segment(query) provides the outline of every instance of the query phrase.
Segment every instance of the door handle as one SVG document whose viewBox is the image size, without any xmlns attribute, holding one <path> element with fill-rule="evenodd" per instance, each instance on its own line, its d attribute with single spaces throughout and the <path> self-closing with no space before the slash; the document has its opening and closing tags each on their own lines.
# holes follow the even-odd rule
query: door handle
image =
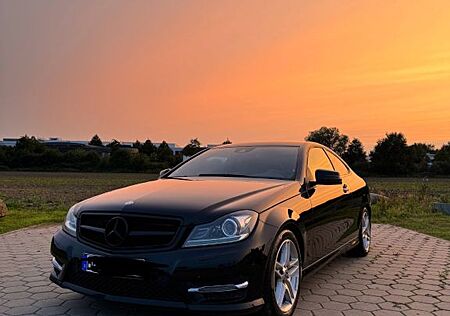
<svg viewBox="0 0 450 316">
<path fill-rule="evenodd" d="M 349 186 L 348 188 L 347 184 L 343 184 L 343 191 L 344 193 L 348 193 L 349 191 Z"/>
</svg>

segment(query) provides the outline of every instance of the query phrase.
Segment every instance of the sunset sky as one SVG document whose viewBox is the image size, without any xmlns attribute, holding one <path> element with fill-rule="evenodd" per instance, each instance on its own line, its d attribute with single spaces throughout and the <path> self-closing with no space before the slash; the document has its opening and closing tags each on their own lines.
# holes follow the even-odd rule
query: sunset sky
<svg viewBox="0 0 450 316">
<path fill-rule="evenodd" d="M 322 1 L 293 0 L 289 1 L 86 1 L 0 1 L 0 137 L 14 137 L 26 134 L 45 137 L 58 136 L 67 139 L 87 139 L 97 132 L 102 139 L 170 141 L 182 145 L 196 136 L 204 143 L 220 143 L 228 138 L 234 142 L 270 140 L 302 140 L 309 131 L 324 126 L 336 126 L 344 133 L 361 139 L 368 150 L 387 132 L 400 131 L 405 133 L 409 142 L 428 142 L 440 146 L 450 140 L 450 0 L 430 0 L 362 1 L 358 0 Z"/>
</svg>

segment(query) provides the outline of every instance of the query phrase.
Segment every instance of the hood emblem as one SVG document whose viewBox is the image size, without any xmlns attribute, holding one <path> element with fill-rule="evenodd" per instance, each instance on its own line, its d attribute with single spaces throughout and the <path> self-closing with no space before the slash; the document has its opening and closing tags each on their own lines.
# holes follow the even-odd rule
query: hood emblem
<svg viewBox="0 0 450 316">
<path fill-rule="evenodd" d="M 105 233 L 105 240 L 108 245 L 115 247 L 122 245 L 128 235 L 128 224 L 126 220 L 122 217 L 113 217 L 108 221 L 106 225 L 104 235 Z"/>
</svg>

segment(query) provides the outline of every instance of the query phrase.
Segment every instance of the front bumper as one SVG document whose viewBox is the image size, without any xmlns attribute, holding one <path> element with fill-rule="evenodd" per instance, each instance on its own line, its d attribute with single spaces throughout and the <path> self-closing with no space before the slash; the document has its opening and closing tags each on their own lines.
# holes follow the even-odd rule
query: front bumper
<svg viewBox="0 0 450 316">
<path fill-rule="evenodd" d="M 176 248 L 165 251 L 127 252 L 108 252 L 86 245 L 63 231 L 56 232 L 51 245 L 51 253 L 55 258 L 53 264 L 54 268 L 50 276 L 50 280 L 62 287 L 88 295 L 121 302 L 150 305 L 158 307 L 204 311 L 222 311 L 226 312 L 250 310 L 256 309 L 264 304 L 262 292 L 268 254 L 272 239 L 276 234 L 275 227 L 259 222 L 252 235 L 244 241 L 226 245 L 191 248 Z M 123 269 L 127 270 L 127 276 L 110 274 L 106 275 L 81 271 L 81 261 L 85 253 L 98 255 L 115 262 Z M 140 263 L 140 271 L 146 271 L 135 276 L 133 271 L 135 264 L 130 262 L 137 259 Z"/>
</svg>

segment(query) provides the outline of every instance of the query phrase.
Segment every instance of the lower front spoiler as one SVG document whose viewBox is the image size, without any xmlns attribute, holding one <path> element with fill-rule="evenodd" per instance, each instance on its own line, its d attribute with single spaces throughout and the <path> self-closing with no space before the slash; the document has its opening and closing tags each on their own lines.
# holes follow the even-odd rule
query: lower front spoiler
<svg viewBox="0 0 450 316">
<path fill-rule="evenodd" d="M 183 302 L 156 300 L 145 299 L 122 296 L 116 296 L 98 292 L 67 282 L 61 281 L 51 272 L 50 280 L 61 287 L 66 288 L 85 295 L 111 301 L 119 302 L 123 303 L 145 305 L 159 308 L 178 309 L 182 309 L 190 311 L 205 312 L 252 312 L 261 308 L 264 304 L 264 299 L 260 298 L 250 302 L 226 304 L 187 304 Z"/>
</svg>

